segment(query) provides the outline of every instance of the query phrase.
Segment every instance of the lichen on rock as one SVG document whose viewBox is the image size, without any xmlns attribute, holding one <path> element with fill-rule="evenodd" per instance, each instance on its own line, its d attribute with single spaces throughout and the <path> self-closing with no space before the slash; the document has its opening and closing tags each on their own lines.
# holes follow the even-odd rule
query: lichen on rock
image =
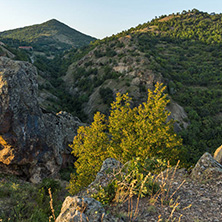
<svg viewBox="0 0 222 222">
<path fill-rule="evenodd" d="M 96 193 L 98 188 L 101 186 L 106 186 L 113 178 L 109 174 L 118 169 L 122 164 L 118 161 L 113 158 L 109 158 L 104 161 L 100 171 L 98 173 L 95 180 L 88 187 L 84 192 L 79 192 L 81 193 L 77 194 L 82 196 L 68 196 L 63 203 L 61 211 L 59 216 L 57 217 L 56 222 L 81 222 L 79 221 L 86 222 L 102 221 L 105 222 L 120 222 L 124 221 L 120 218 L 117 218 L 110 214 L 106 213 L 104 208 L 100 202 L 90 197 L 92 193 Z"/>
<path fill-rule="evenodd" d="M 199 160 L 192 171 L 191 176 L 192 178 L 200 181 L 208 179 L 214 179 L 219 176 L 222 175 L 222 165 L 215 160 L 210 154 L 206 152 L 203 155 Z"/>
<path fill-rule="evenodd" d="M 43 112 L 38 101 L 38 95 L 37 70 L 34 66 L 27 62 L 15 61 L 4 57 L 0 57 L 0 143 L 0 172 L 9 173 L 23 176 L 34 183 L 40 182 L 42 178 L 50 176 L 56 176 L 62 165 L 66 164 L 71 150 L 68 145 L 73 139 L 77 129 L 82 123 L 76 118 L 65 112 L 61 112 L 57 114 L 48 112 Z"/>
</svg>

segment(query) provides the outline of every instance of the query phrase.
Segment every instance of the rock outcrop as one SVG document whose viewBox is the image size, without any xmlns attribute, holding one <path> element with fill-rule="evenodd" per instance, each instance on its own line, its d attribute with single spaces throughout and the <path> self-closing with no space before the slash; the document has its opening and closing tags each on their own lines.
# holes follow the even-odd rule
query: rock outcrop
<svg viewBox="0 0 222 222">
<path fill-rule="evenodd" d="M 95 222 L 99 221 L 108 222 L 117 222 L 117 221 L 121 222 L 122 220 L 118 218 L 116 218 L 109 214 L 106 214 L 105 210 L 100 202 L 99 202 L 92 198 L 83 198 L 76 196 L 72 197 L 68 196 L 63 203 L 60 215 L 57 217 L 56 222 Z"/>
<path fill-rule="evenodd" d="M 122 164 L 118 161 L 112 158 L 109 158 L 104 161 L 100 171 L 98 172 L 95 180 L 88 186 L 87 190 L 80 193 L 78 193 L 82 196 L 68 196 L 63 203 L 60 215 L 58 217 L 55 222 L 75 222 L 73 221 L 79 222 L 83 221 L 84 222 L 93 222 L 97 221 L 110 222 L 117 222 L 117 221 L 121 222 L 122 220 L 121 218 L 117 218 L 110 214 L 107 214 L 101 203 L 94 199 L 89 196 L 94 193 L 98 192 L 99 187 L 104 187 L 108 185 L 108 183 L 114 178 L 109 174 L 111 173 L 119 168 Z"/>
<path fill-rule="evenodd" d="M 221 215 L 221 208 L 222 200 L 221 196 L 222 192 L 221 187 L 222 171 L 222 167 L 209 153 L 205 153 L 199 160 L 192 172 L 190 176 L 185 169 L 177 169 L 174 167 L 163 171 L 156 181 L 162 186 L 165 186 L 170 195 L 173 194 L 170 198 L 173 204 L 175 199 L 180 207 L 173 214 L 173 218 L 180 220 L 182 215 L 182 221 L 192 221 L 196 220 L 207 221 L 220 221 Z M 101 169 L 98 173 L 95 180 L 88 186 L 87 191 L 77 194 L 81 196 L 67 197 L 64 203 L 60 214 L 56 221 L 56 222 L 87 221 L 131 221 L 127 216 L 129 212 L 129 203 L 121 204 L 119 206 L 114 204 L 108 207 L 109 211 L 108 216 L 104 211 L 99 202 L 91 198 L 90 195 L 97 192 L 97 188 L 106 186 L 112 179 L 112 172 L 118 172 L 118 168 L 122 166 L 117 160 L 110 158 L 104 161 Z M 153 195 L 145 197 L 138 202 L 138 211 L 136 214 L 135 221 L 157 221 L 160 215 L 165 215 L 165 218 L 169 218 L 172 213 L 172 204 L 167 204 L 162 206 L 162 197 L 160 196 L 156 199 L 157 201 L 153 206 L 151 202 Z"/>
<path fill-rule="evenodd" d="M 123 164 L 113 158 L 107 158 L 103 163 L 101 168 L 99 172 L 97 173 L 96 178 L 87 188 L 87 189 L 79 193 L 82 195 L 80 196 L 91 197 L 91 195 L 97 193 L 100 189 L 105 187 L 110 183 L 113 178 L 113 173 L 117 172 L 121 167 L 122 165 Z"/>
<path fill-rule="evenodd" d="M 4 56 L 12 59 L 15 58 L 15 55 L 11 52 L 5 48 L 5 44 L 1 42 L 0 43 L 0 56 Z"/>
<path fill-rule="evenodd" d="M 172 97 L 171 100 L 170 104 L 168 104 L 167 108 L 171 113 L 171 114 L 168 118 L 168 120 L 173 119 L 175 120 L 174 127 L 175 132 L 179 132 L 184 128 L 186 129 L 188 126 L 189 125 L 188 122 L 183 121 L 189 118 L 188 117 L 183 107 L 182 108 L 179 104 L 172 100 Z"/>
<path fill-rule="evenodd" d="M 65 112 L 61 112 L 57 114 L 44 111 L 39 105 L 37 97 L 38 92 L 37 75 L 37 69 L 32 65 L 27 62 L 14 61 L 4 57 L 0 57 L 0 171 L 24 176 L 31 181 L 35 183 L 40 182 L 43 177 L 56 175 L 61 167 L 69 161 L 70 151 L 67 144 L 71 143 L 78 127 L 81 124 L 78 118 L 76 118 Z"/>
<path fill-rule="evenodd" d="M 219 176 L 222 175 L 222 165 L 217 162 L 210 154 L 206 152 L 199 160 L 192 171 L 191 176 L 192 178 L 200 181 L 214 178 L 214 179 Z"/>
</svg>

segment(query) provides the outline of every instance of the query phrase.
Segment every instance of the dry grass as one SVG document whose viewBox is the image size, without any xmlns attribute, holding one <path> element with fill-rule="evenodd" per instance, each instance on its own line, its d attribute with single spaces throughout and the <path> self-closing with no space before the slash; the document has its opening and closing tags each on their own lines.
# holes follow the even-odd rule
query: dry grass
<svg viewBox="0 0 222 222">
<path fill-rule="evenodd" d="M 191 207 L 191 205 L 187 206 L 180 210 L 180 198 L 177 194 L 178 190 L 182 187 L 185 182 L 185 180 L 175 185 L 175 177 L 178 169 L 179 161 L 174 168 L 170 168 L 169 163 L 166 170 L 158 175 L 154 176 L 150 173 L 143 177 L 142 180 L 138 180 L 138 178 L 135 178 L 136 170 L 126 173 L 126 171 L 121 169 L 117 172 L 113 172 L 113 176 L 117 181 L 117 189 L 115 197 L 109 209 L 112 214 L 117 214 L 122 212 L 122 216 L 124 216 L 127 221 L 131 222 L 136 221 L 140 221 L 140 218 L 150 220 L 143 215 L 142 214 L 141 209 L 144 209 L 141 204 L 141 198 L 143 203 L 146 201 L 145 205 L 147 209 L 147 212 L 150 212 L 155 220 L 159 222 L 180 222 L 183 216 L 183 211 Z M 148 181 L 150 184 L 150 178 L 154 179 L 152 182 L 153 186 L 151 192 L 148 196 L 144 197 L 144 190 Z M 50 206 L 52 213 L 51 219 L 55 221 L 55 216 L 53 206 L 53 201 L 50 188 L 49 190 L 50 200 Z M 84 220 L 83 219 L 83 214 L 86 208 L 83 200 L 82 207 L 77 205 L 77 209 L 80 213 L 80 221 Z M 158 188 L 156 191 L 156 184 L 158 184 Z M 100 220 L 103 221 L 104 214 Z M 138 188 L 138 181 L 140 185 Z"/>
<path fill-rule="evenodd" d="M 151 212 L 157 215 L 156 221 L 161 222 L 171 222 L 176 221 L 180 222 L 183 215 L 181 212 L 179 216 L 175 216 L 175 212 L 179 210 L 182 212 L 187 209 L 191 207 L 191 205 L 187 206 L 180 210 L 180 197 L 176 197 L 176 194 L 186 181 L 184 180 L 175 186 L 174 182 L 175 180 L 175 175 L 178 169 L 179 161 L 174 168 L 170 168 L 169 163 L 166 170 L 153 178 L 153 184 L 159 184 L 159 188 L 156 193 L 153 188 L 151 196 L 143 198 L 143 203 L 146 199 L 149 203 L 149 207 L 148 211 L 153 211 Z M 114 205 L 117 209 L 115 211 L 120 213 L 119 207 L 123 205 L 123 203 L 127 203 L 127 221 L 135 221 L 140 219 L 141 213 L 139 209 L 141 209 L 140 204 L 142 194 L 144 186 L 147 181 L 151 176 L 151 174 L 146 175 L 142 180 L 140 188 L 136 188 L 137 181 L 129 178 L 132 177 L 132 173 L 127 175 L 121 171 L 114 175 L 115 179 L 117 176 L 121 178 L 118 182 L 118 187 L 114 201 Z M 170 212 L 165 210 L 170 208 Z"/>
<path fill-rule="evenodd" d="M 56 218 L 55 215 L 55 211 L 53 207 L 53 200 L 51 190 L 51 188 L 48 189 L 48 190 L 50 198 L 50 202 L 48 203 L 50 203 L 50 207 L 52 214 L 53 215 L 49 217 L 49 222 L 51 222 L 52 217 L 53 218 L 55 222 Z"/>
<path fill-rule="evenodd" d="M 154 207 L 154 205 L 159 203 L 161 213 L 158 217 L 158 222 L 165 221 L 167 222 L 176 221 L 180 222 L 183 215 L 184 214 L 180 214 L 179 218 L 174 216 L 175 211 L 179 208 L 180 204 L 179 201 L 180 197 L 175 197 L 175 195 L 180 188 L 182 187 L 185 182 L 185 180 L 184 180 L 179 184 L 178 184 L 176 188 L 173 188 L 173 183 L 175 180 L 175 175 L 179 165 L 179 160 L 177 164 L 173 169 L 169 167 L 169 162 L 168 165 L 167 170 L 158 175 L 155 179 L 155 180 L 159 182 L 160 188 L 157 193 L 156 193 L 150 198 L 150 202 Z M 169 215 L 165 215 L 165 211 L 163 210 L 167 207 L 170 207 L 171 211 Z M 183 211 L 191 207 L 191 204 L 182 209 L 181 211 Z"/>
</svg>

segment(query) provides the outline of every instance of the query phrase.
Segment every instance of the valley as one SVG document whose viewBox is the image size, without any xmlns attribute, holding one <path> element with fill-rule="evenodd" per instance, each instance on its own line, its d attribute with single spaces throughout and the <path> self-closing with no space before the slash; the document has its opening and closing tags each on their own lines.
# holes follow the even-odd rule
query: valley
<svg viewBox="0 0 222 222">
<path fill-rule="evenodd" d="M 22 199 L 29 201 L 28 211 L 33 215 L 33 221 L 44 221 L 50 213 L 50 209 L 42 209 L 49 197 L 46 189 L 53 185 L 57 201 L 56 212 L 58 216 L 62 202 L 67 194 L 65 187 L 75 186 L 78 169 L 73 167 L 73 163 L 78 161 L 78 151 L 74 152 L 72 142 L 74 137 L 78 138 L 78 128 L 86 126 L 85 137 L 92 127 L 95 115 L 98 111 L 106 117 L 100 121 L 110 127 L 109 115 L 114 115 L 110 106 L 116 98 L 117 93 L 126 94 L 131 98 L 130 109 L 134 110 L 147 101 L 147 92 L 155 90 L 157 82 L 167 86 L 163 94 L 170 100 L 165 109 L 171 113 L 166 122 L 174 120 L 173 128 L 181 143 L 174 161 L 180 160 L 180 168 L 184 168 L 182 178 L 186 178 L 190 182 L 200 174 L 193 176 L 194 172 L 193 167 L 198 163 L 195 168 L 203 163 L 199 160 L 207 153 L 213 155 L 222 142 L 222 24 L 222 14 L 207 13 L 194 9 L 161 16 L 150 21 L 103 39 L 97 39 L 69 27 L 57 20 L 53 19 L 41 24 L 7 31 L 0 32 L 0 119 L 0 195 L 10 204 L 6 208 L 0 203 L 0 213 L 5 210 L 4 218 L 11 216 L 13 221 L 19 221 L 23 221 L 19 211 L 23 212 L 25 216 L 24 221 L 30 221 L 25 211 L 26 206 L 17 207 L 15 202 L 10 198 L 10 194 L 16 201 L 20 198 L 16 191 L 24 192 L 23 185 L 34 192 L 33 201 L 29 200 L 26 193 Z M 198 179 L 206 191 L 211 186 L 216 189 L 210 179 L 221 175 L 222 169 L 211 157 L 207 156 L 206 160 L 208 169 L 204 178 Z M 159 154 L 149 159 L 153 174 L 159 174 L 158 168 L 166 167 L 167 159 L 161 159 L 162 150 Z M 90 145 L 98 144 L 97 162 L 92 168 L 98 172 L 102 165 L 99 152 L 105 148 L 99 148 L 100 138 L 94 141 L 92 139 Z M 100 201 L 107 201 L 103 195 L 108 195 L 107 187 L 114 189 L 105 183 L 106 187 L 93 196 Z M 114 136 L 105 128 L 100 134 L 105 133 L 108 139 L 105 143 L 107 146 Z M 135 162 L 138 175 L 143 174 L 145 167 L 139 168 L 145 163 Z M 30 210 L 37 204 L 42 208 L 38 218 L 38 212 Z M 92 166 L 94 153 L 89 153 L 89 160 L 82 160 L 87 165 L 91 160 Z M 191 189 L 200 185 L 188 183 L 184 184 Z M 128 216 L 118 217 L 118 221 L 127 221 Z M 157 216 L 156 211 L 149 214 L 149 219 Z M 116 122 L 120 123 L 132 111 L 128 111 L 124 117 Z M 147 215 L 143 211 L 141 219 L 147 220 Z M 10 213 L 10 207 L 14 208 L 14 217 Z M 185 196 L 188 190 L 184 189 L 180 192 Z M 92 179 L 97 178 L 96 174 L 93 170 Z M 86 187 L 94 180 L 88 179 Z M 106 152 L 102 155 L 101 160 L 105 160 Z M 218 199 L 214 206 L 221 203 Z M 79 144 L 83 146 L 84 142 L 80 140 Z M 16 176 L 4 176 L 5 173 Z M 180 175 L 175 181 L 181 181 Z M 187 213 L 188 222 L 191 214 Z M 187 200 L 182 204 L 185 208 Z M 220 164 L 222 159 L 216 159 Z M 200 212 L 197 217 L 202 218 Z M 140 129 L 135 128 L 135 132 Z"/>
</svg>

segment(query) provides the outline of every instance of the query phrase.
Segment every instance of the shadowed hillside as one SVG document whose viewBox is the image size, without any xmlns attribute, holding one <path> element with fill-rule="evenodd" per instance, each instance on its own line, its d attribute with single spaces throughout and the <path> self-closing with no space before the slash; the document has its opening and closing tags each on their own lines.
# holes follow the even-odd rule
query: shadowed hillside
<svg viewBox="0 0 222 222">
<path fill-rule="evenodd" d="M 70 94 L 70 100 L 66 96 L 65 109 L 83 117 L 84 112 L 89 118 L 97 109 L 106 113 L 109 108 L 109 104 L 117 91 L 123 93 L 128 92 L 133 98 L 136 105 L 144 100 L 145 95 L 148 88 L 152 88 L 156 81 L 163 81 L 168 87 L 168 91 L 172 99 L 184 108 L 189 118 L 183 118 L 183 123 L 187 123 L 189 126 L 181 132 L 185 144 L 191 155 L 187 156 L 188 161 L 195 162 L 200 156 L 205 151 L 213 152 L 221 143 L 222 127 L 222 121 L 221 117 L 222 109 L 221 92 L 222 78 L 222 55 L 220 51 L 222 44 L 220 37 L 222 14 L 208 14 L 194 9 L 194 10 L 157 18 L 152 21 L 104 39 L 96 41 L 87 48 L 71 51 L 63 58 L 63 62 L 70 63 L 67 74 L 62 78 L 65 90 Z M 49 90 L 53 91 L 53 87 Z"/>
</svg>

